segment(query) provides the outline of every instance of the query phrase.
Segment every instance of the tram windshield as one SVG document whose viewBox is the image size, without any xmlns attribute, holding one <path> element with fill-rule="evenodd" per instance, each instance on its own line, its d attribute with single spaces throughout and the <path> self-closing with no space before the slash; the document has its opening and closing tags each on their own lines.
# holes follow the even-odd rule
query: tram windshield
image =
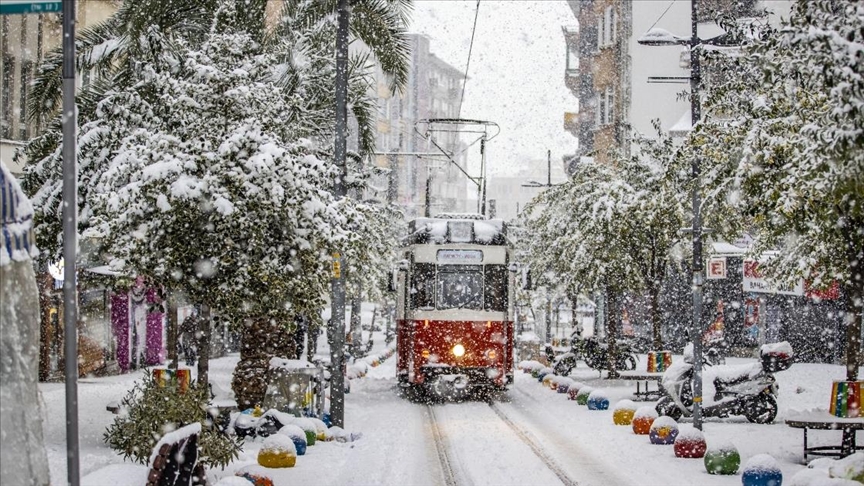
<svg viewBox="0 0 864 486">
<path fill-rule="evenodd" d="M 443 270 L 447 267 L 442 266 L 438 276 L 437 309 L 463 308 L 474 309 L 480 309 L 483 304 L 483 274 L 480 267 L 470 269 L 465 266 L 451 266 L 456 268 Z"/>
</svg>

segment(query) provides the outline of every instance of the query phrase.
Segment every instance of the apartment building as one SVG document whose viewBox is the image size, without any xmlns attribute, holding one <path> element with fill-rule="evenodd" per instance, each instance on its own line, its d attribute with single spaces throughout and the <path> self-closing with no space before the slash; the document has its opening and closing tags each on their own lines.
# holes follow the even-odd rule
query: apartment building
<svg viewBox="0 0 864 486">
<path fill-rule="evenodd" d="M 400 93 L 391 93 L 389 83 L 380 68 L 376 67 L 376 94 L 379 110 L 377 124 L 376 165 L 392 169 L 391 176 L 372 182 L 378 199 L 388 197 L 403 207 L 407 218 L 423 215 L 428 204 L 430 213 L 451 212 L 463 212 L 467 210 L 467 178 L 445 156 L 411 155 L 441 153 L 423 134 L 427 126 L 417 123 L 429 119 L 458 117 L 460 97 L 464 73 L 437 57 L 430 51 L 430 39 L 424 35 L 411 34 L 412 51 L 408 86 Z M 449 154 L 454 161 L 464 167 L 467 160 L 464 143 L 456 133 L 439 132 L 434 134 L 434 141 Z M 427 182 L 429 186 L 427 203 Z"/>
<path fill-rule="evenodd" d="M 45 55 L 53 49 L 61 45 L 62 26 L 59 12 L 41 14 L 13 14 L 0 16 L 0 100 L 0 157 L 15 175 L 20 175 L 24 167 L 13 162 L 15 151 L 22 146 L 24 142 L 36 135 L 39 127 L 28 121 L 26 111 L 26 100 L 37 69 Z M 120 0 L 79 0 L 76 9 L 78 30 L 94 25 L 108 18 L 120 5 Z M 90 79 L 90 72 L 79 73 L 79 83 L 88 83 Z"/>
<path fill-rule="evenodd" d="M 586 157 L 607 163 L 611 149 L 630 153 L 633 134 L 654 135 L 653 120 L 659 120 L 662 129 L 678 135 L 686 134 L 691 126 L 689 100 L 684 96 L 689 90 L 689 48 L 685 46 L 660 47 L 640 45 L 637 39 L 653 28 L 660 28 L 681 36 L 689 36 L 691 28 L 691 2 L 659 0 L 567 0 L 578 25 L 563 26 L 562 30 L 566 44 L 567 66 L 564 83 L 579 100 L 579 113 L 564 113 L 564 128 L 579 139 L 579 150 L 573 164 Z M 773 13 L 767 19 L 775 24 L 780 15 L 787 15 L 792 2 L 787 0 L 769 1 L 747 0 L 700 0 L 698 6 L 699 38 L 710 38 L 723 33 L 715 21 L 722 15 L 737 18 L 753 17 L 766 10 Z M 659 80 L 672 77 L 678 80 Z"/>
</svg>

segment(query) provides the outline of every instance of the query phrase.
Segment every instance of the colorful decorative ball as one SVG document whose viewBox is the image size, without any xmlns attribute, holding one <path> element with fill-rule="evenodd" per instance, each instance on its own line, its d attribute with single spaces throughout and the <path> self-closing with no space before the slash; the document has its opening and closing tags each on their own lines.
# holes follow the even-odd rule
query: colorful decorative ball
<svg viewBox="0 0 864 486">
<path fill-rule="evenodd" d="M 613 423 L 616 425 L 631 425 L 637 407 L 633 401 L 625 399 L 617 402 L 613 409 Z"/>
<path fill-rule="evenodd" d="M 262 447 L 259 451 L 257 458 L 258 464 L 264 467 L 271 468 L 287 468 L 294 467 L 296 463 L 297 451 L 291 438 L 287 436 L 278 434 L 274 434 L 266 438 Z"/>
<path fill-rule="evenodd" d="M 241 470 L 235 473 L 235 477 L 242 478 L 249 482 L 253 486 L 274 486 L 272 479 L 264 475 Z M 221 482 L 216 484 L 220 484 Z"/>
<path fill-rule="evenodd" d="M 573 384 L 573 380 L 565 377 L 562 377 L 558 379 L 557 393 L 565 394 L 569 392 L 569 387 Z"/>
<path fill-rule="evenodd" d="M 547 387 L 552 388 L 552 382 L 554 381 L 555 375 L 553 374 L 545 374 L 541 381 L 544 387 Z"/>
<path fill-rule="evenodd" d="M 315 445 L 318 433 L 317 428 L 312 422 L 305 418 L 295 418 L 292 422 L 293 424 L 298 426 L 303 429 L 306 435 L 307 446 L 311 446 Z"/>
<path fill-rule="evenodd" d="M 705 454 L 707 447 L 703 432 L 693 427 L 687 427 L 679 430 L 679 433 L 674 443 L 674 448 L 675 456 L 681 458 L 702 458 Z"/>
<path fill-rule="evenodd" d="M 658 415 L 654 407 L 650 406 L 644 406 L 637 409 L 633 416 L 632 423 L 632 427 L 634 434 L 641 435 L 647 435 L 650 433 L 650 429 L 655 419 L 657 419 Z"/>
<path fill-rule="evenodd" d="M 730 443 L 722 443 L 720 444 L 713 444 L 707 448 L 704 457 L 704 462 L 706 470 L 709 474 L 726 475 L 732 475 L 736 474 L 739 468 L 741 460 L 738 452 L 734 445 Z"/>
<path fill-rule="evenodd" d="M 587 405 L 589 410 L 607 410 L 609 407 L 609 400 L 604 390 L 597 389 L 590 393 L 587 401 Z"/>
<path fill-rule="evenodd" d="M 757 454 L 749 459 L 745 465 L 742 475 L 742 482 L 743 486 L 781 486 L 782 482 L 782 474 L 776 460 L 771 456 L 767 454 Z"/>
<path fill-rule="evenodd" d="M 308 420 L 315 426 L 316 430 L 316 441 L 324 441 L 328 427 L 323 421 L 315 417 L 307 417 L 307 421 Z"/>
<path fill-rule="evenodd" d="M 668 445 L 673 444 L 679 432 L 677 422 L 669 416 L 662 416 L 654 420 L 649 430 L 649 438 L 651 443 L 657 445 Z"/>
<path fill-rule="evenodd" d="M 590 395 L 594 390 L 591 386 L 585 386 L 580 388 L 578 392 L 576 397 L 576 401 L 578 405 L 587 405 L 588 399 Z"/>
<path fill-rule="evenodd" d="M 288 436 L 294 444 L 297 456 L 305 455 L 307 447 L 306 436 L 305 431 L 297 425 L 289 424 L 279 429 L 278 434 Z"/>
</svg>

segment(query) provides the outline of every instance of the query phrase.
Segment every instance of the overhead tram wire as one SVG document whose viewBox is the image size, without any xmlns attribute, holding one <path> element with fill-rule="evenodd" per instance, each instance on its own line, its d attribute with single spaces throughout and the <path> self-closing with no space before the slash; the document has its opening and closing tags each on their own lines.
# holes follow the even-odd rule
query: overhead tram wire
<svg viewBox="0 0 864 486">
<path fill-rule="evenodd" d="M 668 12 L 672 6 L 677 0 L 672 0 L 665 10 L 651 26 L 648 30 L 649 31 L 654 28 L 657 24 Z"/>
<path fill-rule="evenodd" d="M 479 12 L 480 0 L 478 0 L 476 6 L 471 38 L 469 46 L 468 58 L 466 64 L 465 73 L 463 79 L 463 84 L 457 111 L 457 119 L 461 117 L 461 110 L 464 99 L 465 90 L 465 86 L 467 82 L 468 72 L 470 65 L 471 56 L 472 54 L 478 16 Z"/>
</svg>

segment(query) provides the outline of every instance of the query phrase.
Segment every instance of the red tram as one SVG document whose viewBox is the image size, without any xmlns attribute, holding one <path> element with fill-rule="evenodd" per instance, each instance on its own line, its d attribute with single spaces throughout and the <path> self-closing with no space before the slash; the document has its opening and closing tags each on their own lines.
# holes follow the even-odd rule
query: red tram
<svg viewBox="0 0 864 486">
<path fill-rule="evenodd" d="M 454 215 L 453 217 L 419 218 L 409 223 L 409 234 L 401 251 L 402 259 L 395 277 L 397 296 L 397 377 L 401 386 L 421 390 L 432 390 L 442 394 L 502 389 L 513 382 L 513 300 L 514 274 L 511 270 L 511 251 L 506 242 L 506 224 L 501 220 L 488 220 L 470 215 Z"/>
</svg>

